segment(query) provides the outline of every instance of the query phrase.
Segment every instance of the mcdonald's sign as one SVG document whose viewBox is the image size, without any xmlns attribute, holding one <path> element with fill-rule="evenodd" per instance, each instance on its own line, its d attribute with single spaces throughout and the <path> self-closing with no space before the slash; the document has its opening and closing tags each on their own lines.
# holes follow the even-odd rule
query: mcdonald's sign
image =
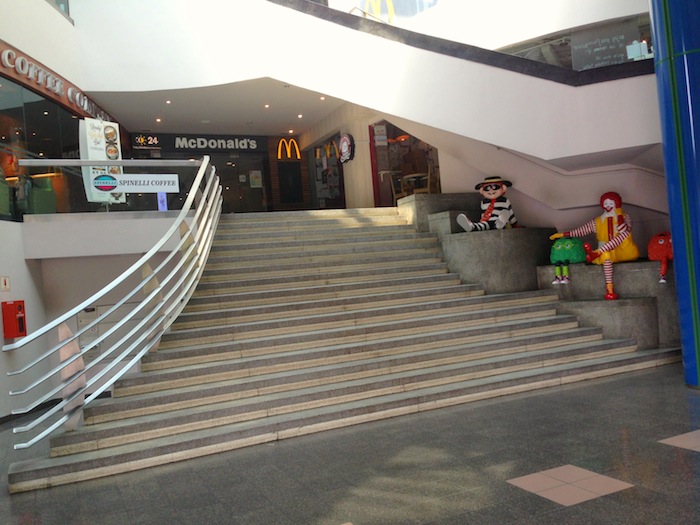
<svg viewBox="0 0 700 525">
<path fill-rule="evenodd" d="M 282 159 L 282 151 L 284 147 L 286 155 L 286 159 L 295 160 L 301 160 L 301 155 L 300 151 L 299 146 L 295 138 L 285 139 L 287 138 L 281 138 L 278 144 L 277 151 L 277 159 L 280 160 Z M 294 152 L 295 157 L 291 156 Z"/>
<path fill-rule="evenodd" d="M 382 18 L 382 7 L 381 9 L 382 0 L 366 0 L 365 5 L 364 11 L 378 18 Z M 393 0 L 385 0 L 388 16 L 388 22 L 391 23 L 395 16 L 395 11 L 393 3 Z"/>
</svg>

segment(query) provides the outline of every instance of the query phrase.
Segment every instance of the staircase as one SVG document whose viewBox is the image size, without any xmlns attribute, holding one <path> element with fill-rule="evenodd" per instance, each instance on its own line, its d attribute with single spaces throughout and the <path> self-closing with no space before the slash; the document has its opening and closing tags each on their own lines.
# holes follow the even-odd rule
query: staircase
<svg viewBox="0 0 700 525">
<path fill-rule="evenodd" d="M 9 473 L 10 492 L 20 492 L 121 473 L 248 446 L 376 420 L 630 371 L 680 361 L 678 349 L 637 352 L 633 340 L 604 340 L 601 329 L 579 326 L 576 317 L 556 314 L 557 294 L 542 290 L 513 294 L 485 295 L 480 284 L 464 284 L 443 263 L 438 237 L 417 232 L 399 216 L 396 208 L 224 215 L 203 277 L 188 306 L 155 352 L 143 359 L 141 372 L 118 381 L 112 398 L 101 400 L 85 409 L 85 427 L 52 438 L 51 457 L 13 463 Z"/>
</svg>

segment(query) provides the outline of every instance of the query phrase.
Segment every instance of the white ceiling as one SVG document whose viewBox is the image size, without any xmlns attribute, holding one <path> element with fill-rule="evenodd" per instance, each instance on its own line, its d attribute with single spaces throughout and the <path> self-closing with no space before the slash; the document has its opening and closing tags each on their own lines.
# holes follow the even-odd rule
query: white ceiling
<svg viewBox="0 0 700 525">
<path fill-rule="evenodd" d="M 344 101 L 268 78 L 262 78 L 223 85 L 185 89 L 139 92 L 86 92 L 90 97 L 130 132 L 210 134 L 274 136 L 287 135 L 293 129 L 293 135 L 299 135 L 340 107 Z"/>
</svg>

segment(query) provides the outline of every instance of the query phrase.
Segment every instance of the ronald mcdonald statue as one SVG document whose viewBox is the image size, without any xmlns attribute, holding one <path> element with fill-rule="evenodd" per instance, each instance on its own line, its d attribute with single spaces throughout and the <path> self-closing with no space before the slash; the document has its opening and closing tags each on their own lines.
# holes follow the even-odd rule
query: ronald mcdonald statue
<svg viewBox="0 0 700 525">
<path fill-rule="evenodd" d="M 550 241 L 564 237 L 581 237 L 595 233 L 598 243 L 597 249 L 592 250 L 590 244 L 584 244 L 587 262 L 603 265 L 606 288 L 605 300 L 613 300 L 619 298 L 614 290 L 613 277 L 613 263 L 618 262 L 636 260 L 639 256 L 639 250 L 632 238 L 632 230 L 631 221 L 628 215 L 622 211 L 622 200 L 619 194 L 614 192 L 607 192 L 600 197 L 600 204 L 604 213 L 585 224 L 568 232 L 559 232 L 550 236 Z"/>
</svg>

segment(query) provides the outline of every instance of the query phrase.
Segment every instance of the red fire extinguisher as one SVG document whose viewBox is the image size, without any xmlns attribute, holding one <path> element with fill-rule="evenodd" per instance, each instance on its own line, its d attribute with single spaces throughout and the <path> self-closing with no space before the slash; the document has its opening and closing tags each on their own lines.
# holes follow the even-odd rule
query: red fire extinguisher
<svg viewBox="0 0 700 525">
<path fill-rule="evenodd" d="M 27 335 L 26 327 L 25 308 L 24 301 L 20 300 L 16 301 L 1 302 L 2 312 L 2 318 L 4 338 L 7 339 L 22 337 Z"/>
</svg>

